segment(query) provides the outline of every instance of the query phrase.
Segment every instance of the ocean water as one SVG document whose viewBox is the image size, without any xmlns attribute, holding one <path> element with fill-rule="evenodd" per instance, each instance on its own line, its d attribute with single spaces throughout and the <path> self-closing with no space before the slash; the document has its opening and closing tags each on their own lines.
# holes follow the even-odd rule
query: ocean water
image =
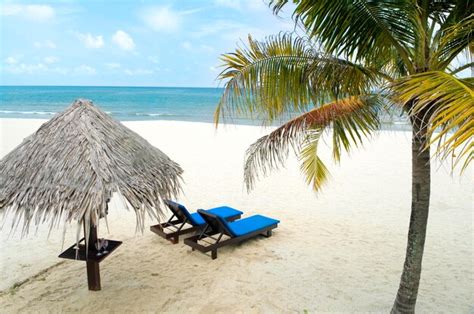
<svg viewBox="0 0 474 314">
<path fill-rule="evenodd" d="M 64 110 L 76 99 L 81 98 L 90 99 L 96 105 L 116 119 L 124 121 L 131 120 L 173 120 L 182 121 L 213 122 L 213 115 L 223 90 L 222 88 L 192 88 L 170 87 L 100 87 L 94 86 L 90 87 L 84 86 L 0 86 L 0 118 L 26 118 L 49 119 L 55 114 Z M 406 121 L 403 117 L 399 119 L 391 117 L 385 122 L 385 127 L 398 129 L 405 128 Z M 230 123 L 261 125 L 262 121 L 245 117 L 234 117 L 225 121 Z M 286 121 L 297 113 L 282 118 L 277 124 Z"/>
<path fill-rule="evenodd" d="M 223 90 L 218 88 L 179 88 L 157 87 L 89 87 L 75 86 L 71 87 L 63 86 L 0 86 L 0 117 L 17 118 L 36 118 L 49 119 L 55 114 L 64 110 L 76 99 L 81 98 L 90 99 L 103 110 L 118 120 L 178 120 L 212 122 L 213 114 Z"/>
</svg>

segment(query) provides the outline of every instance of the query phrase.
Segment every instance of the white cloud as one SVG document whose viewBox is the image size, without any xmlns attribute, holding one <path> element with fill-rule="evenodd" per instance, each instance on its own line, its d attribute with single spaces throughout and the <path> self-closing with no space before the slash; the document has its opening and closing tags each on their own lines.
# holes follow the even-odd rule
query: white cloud
<svg viewBox="0 0 474 314">
<path fill-rule="evenodd" d="M 266 11 L 271 12 L 271 10 L 269 6 L 262 0 L 258 1 L 254 0 L 246 0 L 245 2 L 246 10 L 257 12 L 262 11 Z"/>
<path fill-rule="evenodd" d="M 192 44 L 188 41 L 185 41 L 181 43 L 181 45 L 184 49 L 189 50 L 193 49 L 192 48 Z"/>
<path fill-rule="evenodd" d="M 229 8 L 236 10 L 250 12 L 248 11 L 257 12 L 265 10 L 270 10 L 266 3 L 262 0 L 215 0 L 214 3 L 217 6 Z"/>
<path fill-rule="evenodd" d="M 209 70 L 212 72 L 218 72 L 219 70 L 216 66 L 212 66 L 208 68 L 210 69 Z"/>
<path fill-rule="evenodd" d="M 215 51 L 214 47 L 208 45 L 202 44 L 200 45 L 200 49 L 204 51 L 204 52 L 211 53 L 215 52 Z"/>
<path fill-rule="evenodd" d="M 194 36 L 199 38 L 216 34 L 221 34 L 225 32 L 238 30 L 241 29 L 246 28 L 246 26 L 242 24 L 226 20 L 216 20 L 216 21 L 210 24 L 205 25 L 201 26 L 198 30 L 192 33 L 193 35 Z"/>
<path fill-rule="evenodd" d="M 77 36 L 80 41 L 86 46 L 84 47 L 95 49 L 100 48 L 104 46 L 104 42 L 103 37 L 104 36 L 100 35 L 95 36 L 89 33 L 84 34 L 82 33 L 77 33 Z"/>
<path fill-rule="evenodd" d="M 217 36 L 225 40 L 233 42 L 237 42 L 241 39 L 245 41 L 249 33 L 255 39 L 260 40 L 274 33 L 274 27 L 283 31 L 292 31 L 294 27 L 293 22 L 284 20 L 278 21 L 271 26 L 263 27 L 258 27 L 228 20 L 216 20 L 211 23 L 203 25 L 190 34 L 195 38 L 201 38 L 211 36 L 215 37 Z"/>
<path fill-rule="evenodd" d="M 50 40 L 46 40 L 44 41 L 38 41 L 34 42 L 34 47 L 37 48 L 47 48 L 52 49 L 56 48 L 56 44 L 52 41 Z"/>
<path fill-rule="evenodd" d="M 20 62 L 15 59 L 5 60 L 6 65 L 5 67 L 5 71 L 13 74 L 34 75 L 38 75 L 51 73 L 64 75 L 68 74 L 83 75 L 92 75 L 96 74 L 96 69 L 90 66 L 86 65 L 81 65 L 71 68 L 66 67 L 54 66 L 54 63 L 60 60 L 54 57 L 45 57 L 44 62 L 34 63 L 28 63 Z"/>
<path fill-rule="evenodd" d="M 16 58 L 9 56 L 11 57 L 7 57 L 4 62 L 9 65 L 12 65 L 18 63 L 18 60 Z"/>
<path fill-rule="evenodd" d="M 154 71 L 149 69 L 145 69 L 140 68 L 136 69 L 133 69 L 135 70 L 129 69 L 127 69 L 123 72 L 126 74 L 131 76 L 140 75 L 149 75 L 154 73 Z"/>
<path fill-rule="evenodd" d="M 244 40 L 244 42 L 247 42 L 247 38 L 249 34 L 251 35 L 253 39 L 259 40 L 263 40 L 266 36 L 273 33 L 270 33 L 264 29 L 250 26 L 247 26 L 243 25 L 242 27 L 230 29 L 224 33 L 220 33 L 222 38 L 232 42 L 237 42 L 240 40 Z"/>
<path fill-rule="evenodd" d="M 148 56 L 148 60 L 151 62 L 155 64 L 159 64 L 160 63 L 159 61 L 159 57 L 155 56 Z"/>
<path fill-rule="evenodd" d="M 48 64 L 42 63 L 31 64 L 25 63 L 21 63 L 15 62 L 14 64 L 10 64 L 5 67 L 5 70 L 10 73 L 17 74 L 35 74 L 35 75 L 43 73 L 51 73 L 66 74 L 70 71 L 66 68 L 60 67 L 49 67 Z"/>
<path fill-rule="evenodd" d="M 74 68 L 74 73 L 78 74 L 82 74 L 91 75 L 96 74 L 96 69 L 90 66 L 86 65 L 81 65 Z"/>
<path fill-rule="evenodd" d="M 63 75 L 71 73 L 69 72 L 71 71 L 67 68 L 61 67 L 53 67 L 55 68 L 51 68 L 48 70 L 54 73 L 63 74 Z"/>
<path fill-rule="evenodd" d="M 140 16 L 145 24 L 153 30 L 159 32 L 173 32 L 180 28 L 181 20 L 181 14 L 173 10 L 167 6 L 161 7 L 155 7 L 147 8 L 141 11 Z"/>
<path fill-rule="evenodd" d="M 132 50 L 135 48 L 135 44 L 131 36 L 127 33 L 121 30 L 119 30 L 113 35 L 112 40 L 113 42 L 118 45 L 121 49 L 126 50 Z"/>
<path fill-rule="evenodd" d="M 31 74 L 37 72 L 45 71 L 47 68 L 44 64 L 40 63 L 36 64 L 30 64 L 21 63 L 17 64 L 13 64 L 5 69 L 10 73 L 19 74 Z"/>
<path fill-rule="evenodd" d="M 241 5 L 240 1 L 236 0 L 215 0 L 214 3 L 215 5 L 225 7 L 234 9 L 239 10 L 241 9 Z M 257 1 L 259 0 L 255 0 L 253 1 Z"/>
<path fill-rule="evenodd" d="M 116 69 L 121 68 L 121 64 L 120 63 L 116 63 L 112 62 L 113 63 L 106 63 L 104 64 L 107 68 L 112 69 Z"/>
<path fill-rule="evenodd" d="M 55 63 L 59 61 L 59 58 L 52 56 L 47 56 L 49 57 L 45 57 L 43 60 L 45 63 L 50 64 Z"/>
<path fill-rule="evenodd" d="M 2 5 L 1 15 L 6 16 L 18 17 L 23 18 L 29 20 L 40 22 L 48 21 L 54 18 L 55 14 L 55 10 L 51 6 L 47 5 L 32 5 L 10 4 Z"/>
<path fill-rule="evenodd" d="M 181 43 L 181 47 L 184 49 L 189 51 L 194 49 L 195 52 L 214 53 L 215 51 L 215 49 L 211 46 L 205 44 L 195 45 L 189 41 L 184 41 Z"/>
</svg>

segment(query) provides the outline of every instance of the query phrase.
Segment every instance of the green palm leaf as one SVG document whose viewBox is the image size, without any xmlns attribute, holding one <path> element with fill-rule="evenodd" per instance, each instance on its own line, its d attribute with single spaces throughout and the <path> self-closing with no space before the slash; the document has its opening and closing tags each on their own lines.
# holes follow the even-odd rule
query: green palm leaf
<svg viewBox="0 0 474 314">
<path fill-rule="evenodd" d="M 440 26 L 437 36 L 442 36 L 443 31 L 448 28 L 472 14 L 474 11 L 474 4 L 469 0 L 439 0 L 435 1 L 429 1 L 429 15 L 431 19 L 437 22 Z"/>
<path fill-rule="evenodd" d="M 386 102 L 396 102 L 408 115 L 413 129 L 412 140 L 413 172 L 412 209 L 406 259 L 399 290 L 392 312 L 414 312 L 418 290 L 430 195 L 430 172 L 428 147 L 438 141 L 437 155 L 441 158 L 455 157 L 453 168 L 463 160 L 462 169 L 466 168 L 474 158 L 473 129 L 473 79 L 458 79 L 452 75 L 468 68 L 466 64 L 454 69 L 453 60 L 466 48 L 474 52 L 472 40 L 473 18 L 473 3 L 468 0 L 292 0 L 296 7 L 293 17 L 310 38 L 269 38 L 266 43 L 249 42 L 249 46 L 224 56 L 225 69 L 220 78 L 228 80 L 224 94 L 216 112 L 217 116 L 224 115 L 220 110 L 245 109 L 259 114 L 271 121 L 286 111 L 302 111 L 310 104 L 316 108 L 290 121 L 256 142 L 248 149 L 245 164 L 245 183 L 250 190 L 257 178 L 282 165 L 291 148 L 298 154 L 307 182 L 317 191 L 329 177 L 328 170 L 319 156 L 318 148 L 322 137 L 328 134 L 332 137 L 332 158 L 338 162 L 343 152 L 357 146 L 378 127 L 378 109 L 384 107 Z M 290 0 L 270 0 L 270 6 L 278 13 Z M 315 51 L 315 45 L 321 52 Z"/>
<path fill-rule="evenodd" d="M 219 76 L 220 80 L 226 80 L 225 89 L 215 113 L 216 124 L 221 117 L 243 114 L 256 115 L 270 123 L 287 112 L 306 111 L 311 106 L 326 102 L 331 99 L 363 94 L 375 85 L 381 74 L 374 69 L 366 67 L 344 60 L 317 52 L 313 47 L 310 40 L 303 38 L 296 38 L 287 34 L 270 37 L 264 42 L 258 42 L 249 37 L 246 49 L 238 49 L 233 53 L 229 53 L 222 56 L 225 68 Z"/>
<path fill-rule="evenodd" d="M 438 69 L 442 70 L 448 67 L 451 63 L 460 53 L 471 45 L 471 50 L 474 50 L 473 40 L 474 18 L 474 14 L 471 15 L 457 23 L 443 30 L 443 34 L 439 39 L 438 45 L 431 58 L 431 62 L 430 69 Z"/>
<path fill-rule="evenodd" d="M 464 160 L 462 168 L 464 170 L 473 159 L 474 153 L 473 139 L 474 135 L 474 80 L 471 78 L 463 79 L 459 79 L 447 73 L 438 71 L 432 71 L 410 76 L 403 79 L 393 86 L 396 96 L 402 103 L 406 103 L 416 99 L 416 103 L 411 110 L 411 114 L 416 114 L 423 113 L 430 116 L 430 123 L 429 132 L 431 136 L 431 141 L 426 145 L 430 145 L 438 141 L 437 155 L 443 159 L 447 158 L 451 156 L 455 159 L 455 165 Z"/>
<path fill-rule="evenodd" d="M 369 136 L 375 130 L 379 128 L 378 114 L 382 103 L 372 96 L 355 96 L 328 103 L 310 111 L 288 122 L 269 134 L 261 138 L 251 145 L 247 151 L 244 172 L 245 183 L 248 190 L 252 189 L 255 182 L 261 175 L 266 176 L 269 172 L 282 166 L 287 158 L 291 147 L 296 154 L 300 154 L 300 159 L 302 163 L 302 169 L 307 179 L 312 185 L 314 189 L 318 190 L 328 177 L 327 169 L 317 155 L 317 145 L 319 141 L 319 137 L 328 127 L 337 124 L 338 128 L 333 128 L 333 137 L 337 138 L 338 145 L 333 148 L 333 154 L 339 161 L 341 148 L 340 143 L 347 151 L 352 144 L 357 145 L 361 143 L 363 136 Z"/>
<path fill-rule="evenodd" d="M 294 15 L 296 19 L 301 21 L 311 37 L 317 38 L 329 53 L 339 55 L 352 56 L 357 60 L 371 60 L 392 55 L 392 50 L 395 49 L 402 59 L 409 72 L 415 72 L 410 59 L 410 47 L 414 40 L 419 28 L 417 17 L 417 6 L 415 2 L 409 0 L 393 1 L 389 0 L 381 1 L 353 0 L 337 1 L 333 0 L 323 1 L 297 0 Z M 288 1 L 284 0 L 271 1 L 274 11 L 278 12 Z"/>
<path fill-rule="evenodd" d="M 301 146 L 301 149 L 299 155 L 299 160 L 301 161 L 301 165 L 300 170 L 305 175 L 306 179 L 306 183 L 311 186 L 313 190 L 318 191 L 324 183 L 328 180 L 329 176 L 329 171 L 321 159 L 318 154 L 318 147 L 320 138 L 322 134 L 321 130 L 315 129 L 317 130 L 309 130 L 306 132 L 306 136 Z"/>
</svg>

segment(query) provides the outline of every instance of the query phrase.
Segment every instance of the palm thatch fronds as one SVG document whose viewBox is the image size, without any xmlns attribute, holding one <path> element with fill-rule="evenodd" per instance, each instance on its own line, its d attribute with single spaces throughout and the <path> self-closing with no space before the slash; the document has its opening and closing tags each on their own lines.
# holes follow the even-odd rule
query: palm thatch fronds
<svg viewBox="0 0 474 314">
<path fill-rule="evenodd" d="M 164 199 L 175 197 L 179 193 L 182 170 L 178 164 L 137 134 L 118 122 L 96 107 L 89 100 L 76 100 L 68 109 L 54 117 L 43 125 L 0 161 L 0 211 L 13 215 L 12 229 L 23 221 L 22 235 L 27 233 L 31 224 L 50 223 L 50 228 L 63 222 L 68 223 L 74 220 L 80 224 L 84 223 L 87 231 L 91 226 L 97 226 L 99 217 L 105 216 L 108 201 L 116 191 L 123 197 L 125 206 L 134 208 L 137 218 L 137 229 L 143 230 L 145 213 L 159 218 Z"/>
</svg>

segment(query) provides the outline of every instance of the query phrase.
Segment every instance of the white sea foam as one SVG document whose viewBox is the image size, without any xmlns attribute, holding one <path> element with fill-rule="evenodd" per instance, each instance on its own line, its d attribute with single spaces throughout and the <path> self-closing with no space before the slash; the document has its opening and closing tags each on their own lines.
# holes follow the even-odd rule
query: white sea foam
<svg viewBox="0 0 474 314">
<path fill-rule="evenodd" d="M 57 113 L 58 112 L 42 111 L 24 111 L 4 110 L 0 110 L 0 115 L 4 114 L 23 115 L 53 115 Z M 124 115 L 146 116 L 154 117 L 161 116 L 175 116 L 174 114 L 164 113 L 129 113 L 123 112 L 105 111 L 107 114 L 112 115 L 119 115 L 117 116 Z"/>
<path fill-rule="evenodd" d="M 134 115 L 139 116 L 149 116 L 153 117 L 160 116 L 175 116 L 174 114 L 164 113 L 134 113 Z"/>
<path fill-rule="evenodd" d="M 29 115 L 52 115 L 56 114 L 56 112 L 40 111 L 18 111 L 4 110 L 0 110 L 0 114 L 10 114 Z"/>
</svg>

